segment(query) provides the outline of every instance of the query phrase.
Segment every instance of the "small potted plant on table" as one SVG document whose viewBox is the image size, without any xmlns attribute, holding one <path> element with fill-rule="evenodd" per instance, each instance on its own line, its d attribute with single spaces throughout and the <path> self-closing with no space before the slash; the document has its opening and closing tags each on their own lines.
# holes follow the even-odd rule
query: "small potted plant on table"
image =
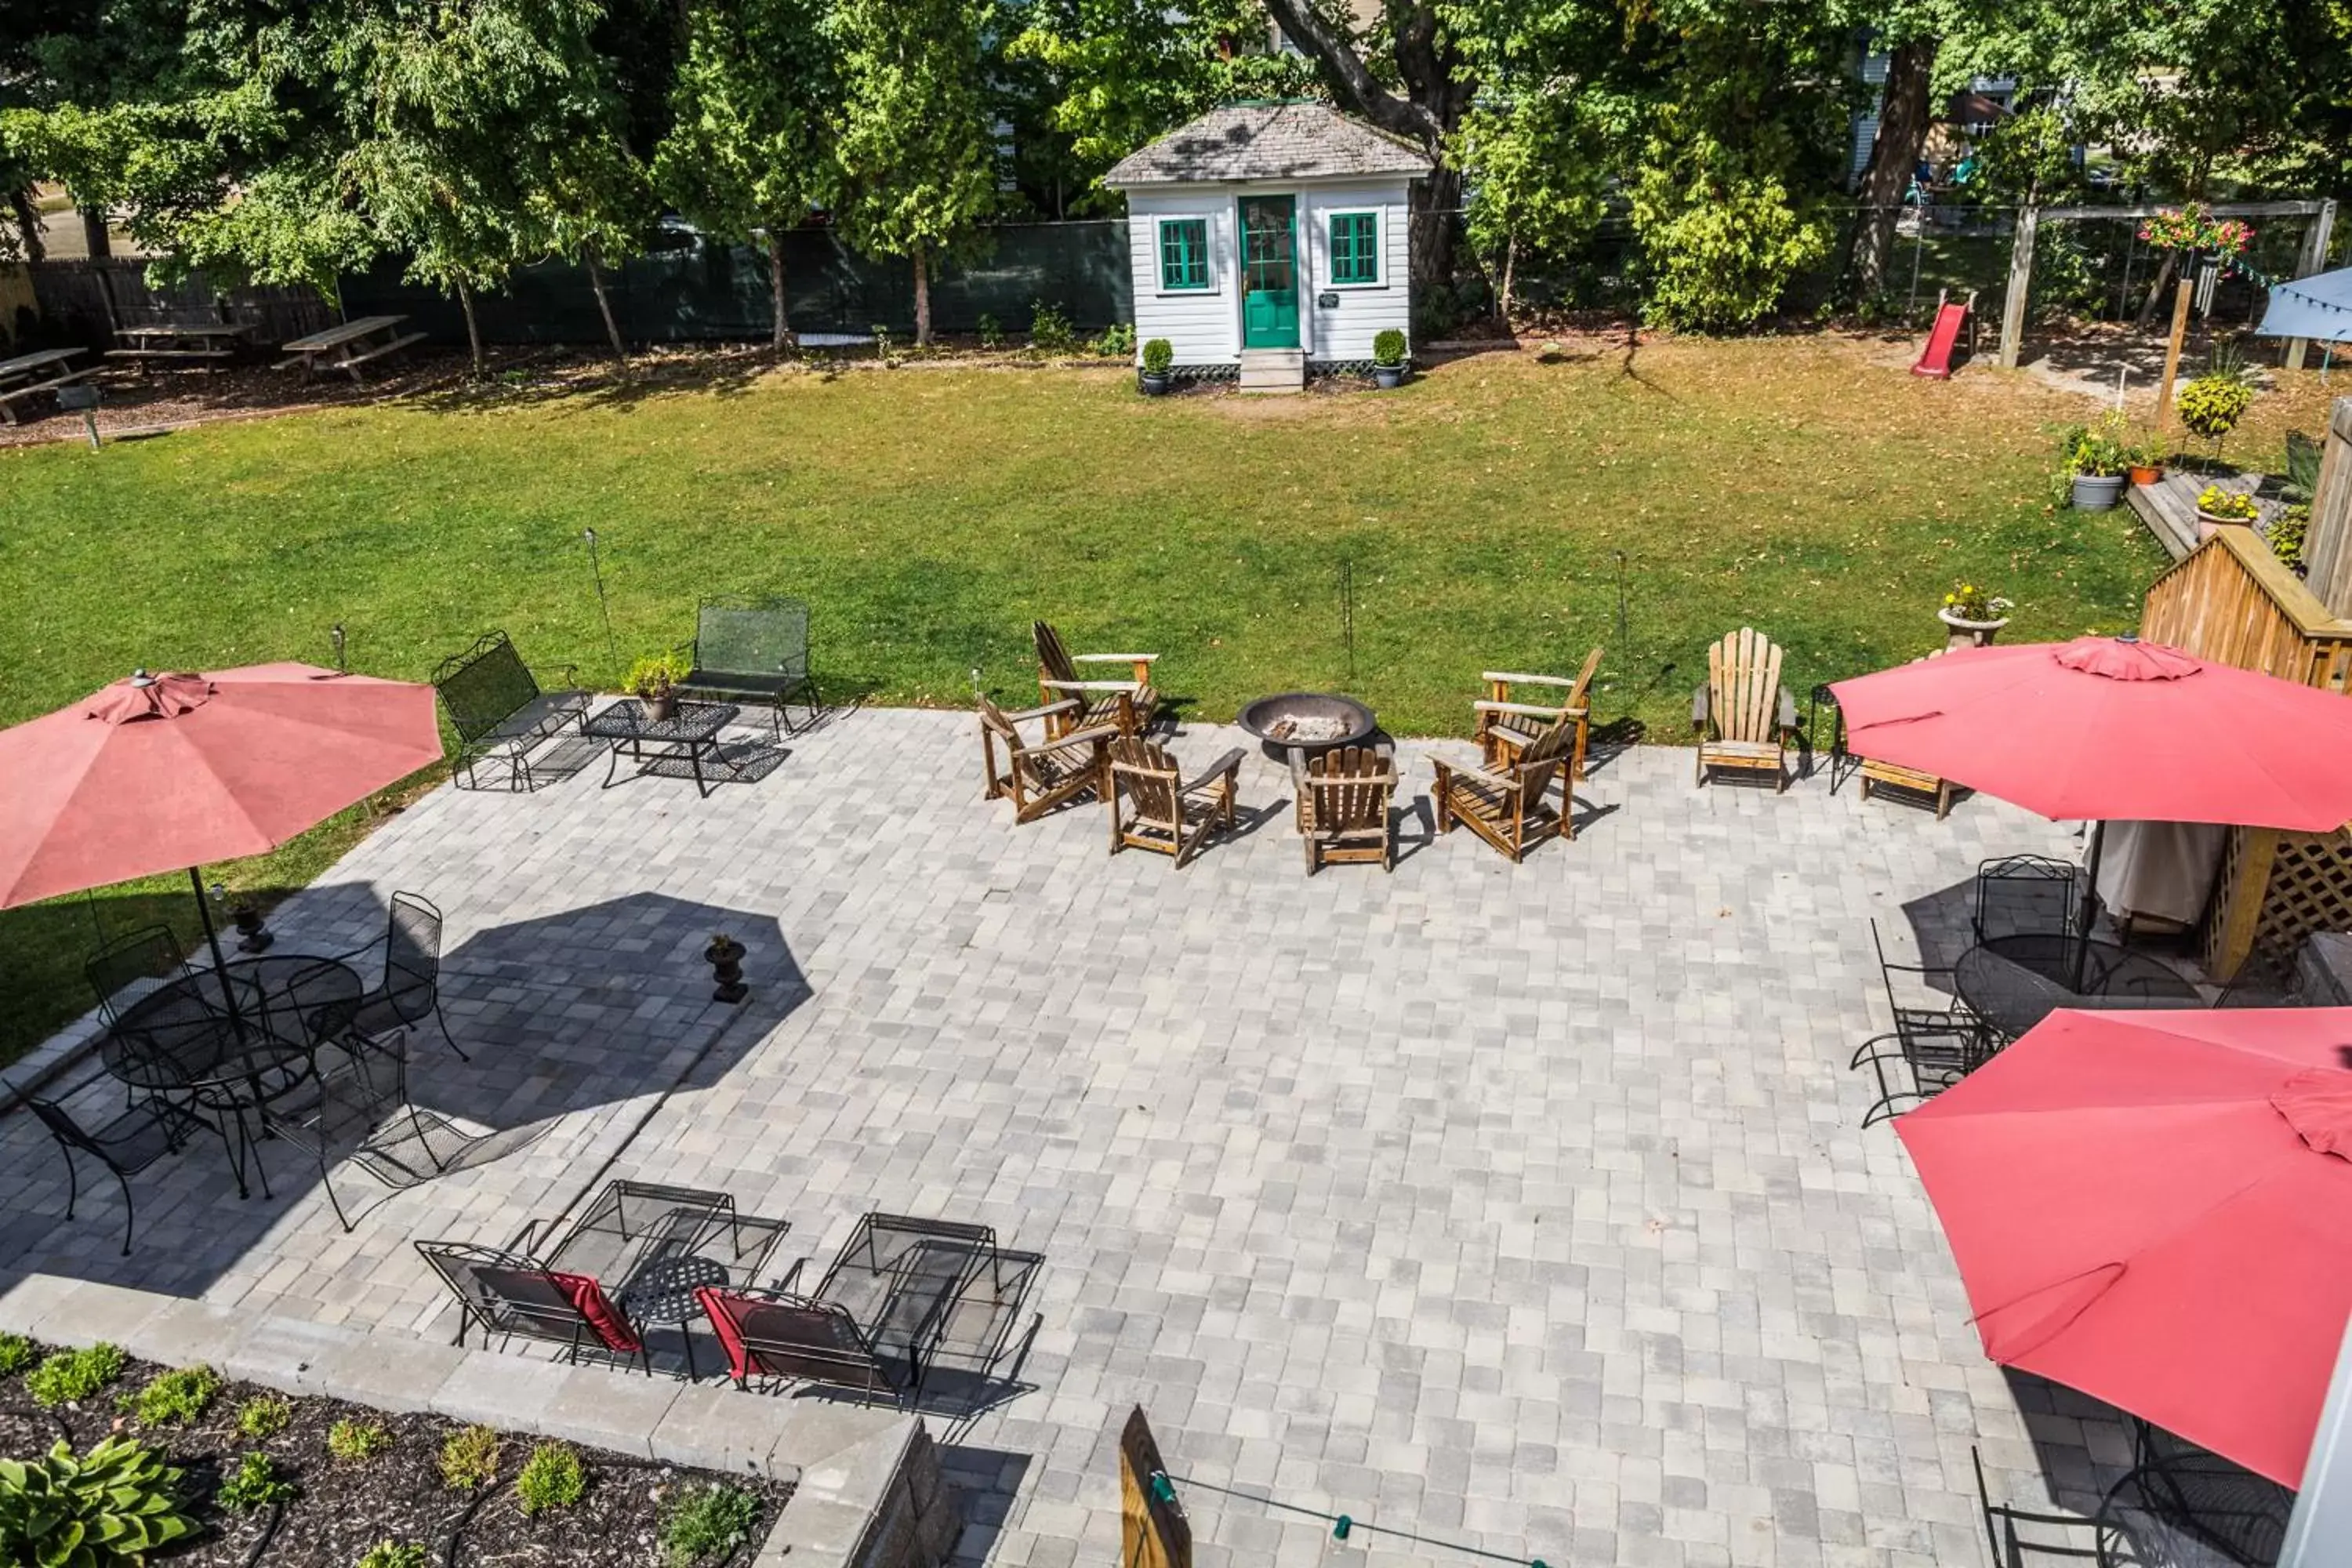
<svg viewBox="0 0 2352 1568">
<path fill-rule="evenodd" d="M 1999 631 L 2009 624 L 2009 613 L 2014 606 L 2011 599 L 1990 595 L 1974 584 L 1961 583 L 1947 595 L 1937 615 L 1948 629 L 1947 651 L 1962 647 L 1990 646 Z"/>
<path fill-rule="evenodd" d="M 661 653 L 640 658 L 631 667 L 626 680 L 626 687 L 644 705 L 648 721 L 664 722 L 675 716 L 677 700 L 676 688 L 686 673 L 674 653 Z"/>
<path fill-rule="evenodd" d="M 2128 458 L 2117 420 L 2112 413 L 2094 426 L 2074 427 L 2067 433 L 2062 448 L 2072 506 L 2082 510 L 2105 510 L 2116 507 L 2124 488 Z"/>
<path fill-rule="evenodd" d="M 1373 362 L 1376 383 L 1381 389 L 1393 389 L 1401 385 L 1407 374 L 1407 341 L 1402 330 L 1391 328 L 1383 330 L 1375 335 L 1373 342 Z"/>
<path fill-rule="evenodd" d="M 1163 337 L 1146 341 L 1142 347 L 1139 388 L 1147 395 L 1163 395 L 1170 390 L 1172 366 L 1172 344 Z"/>
<path fill-rule="evenodd" d="M 2259 510 L 2253 496 L 2249 492 L 2229 490 L 2210 483 L 2200 494 L 2196 502 L 2200 541 L 2210 538 L 2215 531 L 2225 526 L 2252 526 L 2259 517 Z"/>
</svg>

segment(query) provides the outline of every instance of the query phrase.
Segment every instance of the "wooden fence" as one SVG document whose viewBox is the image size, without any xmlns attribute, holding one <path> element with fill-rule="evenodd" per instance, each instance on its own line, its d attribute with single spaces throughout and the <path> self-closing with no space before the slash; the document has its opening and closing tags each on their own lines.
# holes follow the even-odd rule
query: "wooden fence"
<svg viewBox="0 0 2352 1568">
<path fill-rule="evenodd" d="M 272 345 L 334 325 L 339 318 L 332 306 L 311 289 L 289 286 L 256 286 L 220 290 L 199 272 L 173 285 L 158 287 L 150 282 L 143 260 L 111 258 L 46 260 L 27 269 L 37 301 L 43 336 L 60 342 L 74 342 L 97 351 L 110 347 L 119 326 L 167 321 L 206 321 L 245 323 L 257 342 Z"/>
<path fill-rule="evenodd" d="M 2333 400 L 2305 552 L 2308 587 L 2324 605 L 2339 613 L 2352 611 L 2352 395 Z"/>
</svg>

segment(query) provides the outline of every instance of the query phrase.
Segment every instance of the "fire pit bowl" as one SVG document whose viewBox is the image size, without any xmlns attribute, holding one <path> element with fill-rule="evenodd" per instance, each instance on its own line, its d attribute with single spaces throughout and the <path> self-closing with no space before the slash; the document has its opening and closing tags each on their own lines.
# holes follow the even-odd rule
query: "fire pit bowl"
<svg viewBox="0 0 2352 1568">
<path fill-rule="evenodd" d="M 1236 723 L 1264 742 L 1270 752 L 1278 755 L 1293 748 L 1313 754 L 1338 746 L 1366 742 L 1378 729 L 1372 710 L 1352 698 L 1333 694 L 1295 692 L 1258 699 L 1242 708 Z"/>
</svg>

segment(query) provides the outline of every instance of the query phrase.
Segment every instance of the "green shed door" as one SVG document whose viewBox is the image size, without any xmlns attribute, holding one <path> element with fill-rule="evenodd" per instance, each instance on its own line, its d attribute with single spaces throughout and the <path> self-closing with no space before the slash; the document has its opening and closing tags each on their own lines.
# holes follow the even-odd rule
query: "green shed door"
<svg viewBox="0 0 2352 1568">
<path fill-rule="evenodd" d="M 1297 348 L 1299 342 L 1294 196 L 1250 196 L 1240 201 L 1244 348 Z"/>
</svg>

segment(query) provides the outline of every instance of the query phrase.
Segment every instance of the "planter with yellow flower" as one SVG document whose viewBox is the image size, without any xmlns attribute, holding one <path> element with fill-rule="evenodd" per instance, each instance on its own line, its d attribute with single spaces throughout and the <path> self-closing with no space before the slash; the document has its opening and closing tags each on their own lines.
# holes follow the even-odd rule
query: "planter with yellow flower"
<svg viewBox="0 0 2352 1568">
<path fill-rule="evenodd" d="M 2221 528 L 2232 526 L 2252 528 L 2260 515 L 2254 496 L 2248 492 L 2229 490 L 2209 484 L 2199 495 L 2196 502 L 2200 541 L 2209 539 Z"/>
<path fill-rule="evenodd" d="M 1948 629 L 1948 650 L 1991 645 L 1999 631 L 2009 624 L 2009 612 L 2015 606 L 2009 598 L 1990 595 L 1975 584 L 1963 583 L 1946 595 L 1937 615 Z"/>
</svg>

